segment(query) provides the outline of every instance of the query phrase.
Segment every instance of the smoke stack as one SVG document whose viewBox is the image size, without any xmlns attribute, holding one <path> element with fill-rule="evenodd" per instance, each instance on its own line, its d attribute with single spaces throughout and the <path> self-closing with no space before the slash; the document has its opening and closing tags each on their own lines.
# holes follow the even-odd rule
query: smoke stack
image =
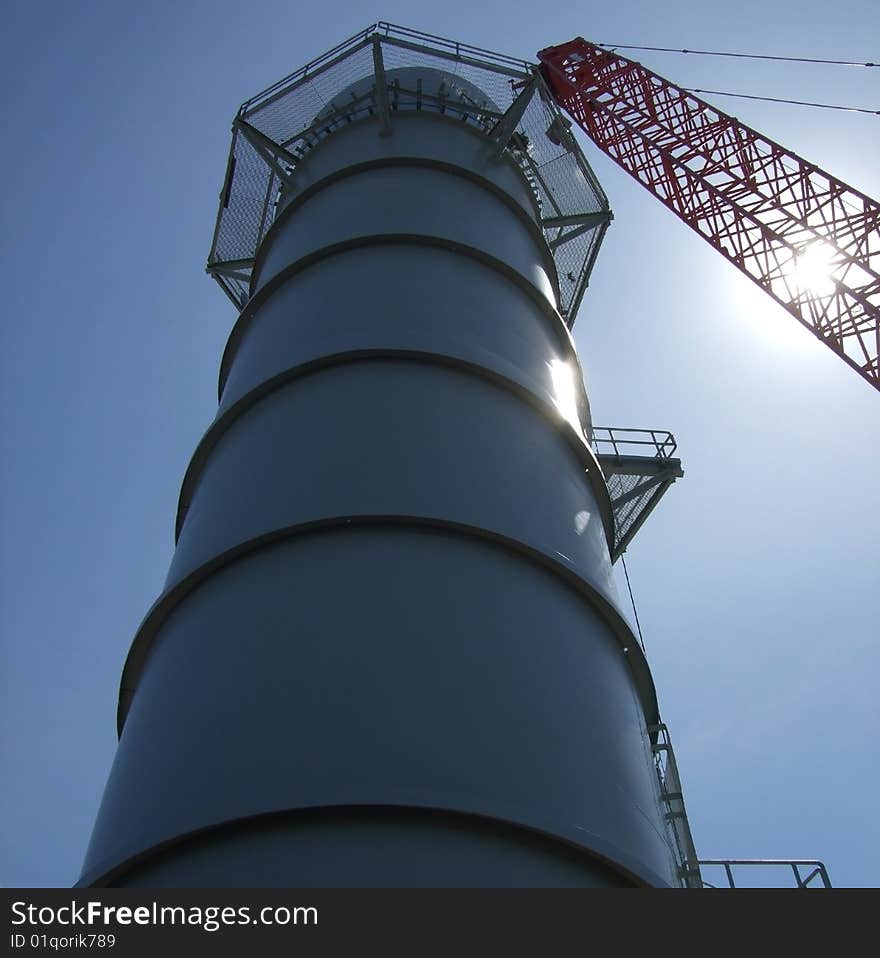
<svg viewBox="0 0 880 958">
<path fill-rule="evenodd" d="M 121 683 L 118 748 L 80 883 L 126 886 L 677 886 L 688 880 L 670 798 L 657 775 L 659 717 L 650 671 L 615 595 L 611 565 L 666 485 L 681 473 L 676 459 L 651 466 L 649 489 L 613 505 L 609 477 L 640 477 L 637 457 L 611 456 L 618 470 L 601 468 L 570 328 L 610 215 L 606 198 L 573 138 L 546 133 L 566 127 L 528 64 L 378 24 L 244 105 L 238 114 L 209 269 L 240 310 L 221 364 L 219 410 L 187 468 L 179 504 L 176 548 L 165 588 L 135 637 Z"/>
</svg>

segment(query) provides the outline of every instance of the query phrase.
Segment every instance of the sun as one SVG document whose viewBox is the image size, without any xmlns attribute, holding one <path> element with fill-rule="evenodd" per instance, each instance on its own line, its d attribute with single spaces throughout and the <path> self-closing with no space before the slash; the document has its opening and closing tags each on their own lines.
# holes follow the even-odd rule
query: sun
<svg viewBox="0 0 880 958">
<path fill-rule="evenodd" d="M 814 297 L 822 297 L 831 295 L 837 286 L 832 272 L 834 271 L 836 250 L 826 242 L 819 240 L 804 246 L 794 257 L 792 273 L 799 290 Z"/>
</svg>

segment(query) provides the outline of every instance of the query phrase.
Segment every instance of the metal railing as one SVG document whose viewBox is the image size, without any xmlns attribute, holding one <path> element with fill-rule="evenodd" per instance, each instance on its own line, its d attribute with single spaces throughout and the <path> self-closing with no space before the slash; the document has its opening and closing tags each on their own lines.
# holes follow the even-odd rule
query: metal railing
<svg viewBox="0 0 880 958">
<path fill-rule="evenodd" d="M 375 36 L 382 38 L 426 45 L 432 52 L 443 51 L 449 59 L 461 60 L 466 58 L 480 61 L 482 65 L 489 65 L 508 69 L 524 76 L 528 75 L 534 65 L 530 61 L 509 56 L 457 41 L 383 21 L 373 23 L 244 102 L 238 112 L 242 115 L 257 107 L 286 87 L 294 86 L 358 47 Z"/>
<path fill-rule="evenodd" d="M 521 169 L 534 194 L 535 212 L 552 253 L 558 278 L 557 306 L 569 327 L 573 322 L 611 216 L 608 200 L 575 139 L 553 132 L 562 122 L 559 110 L 530 62 L 384 22 L 376 22 L 243 103 L 238 111 L 207 268 L 238 308 L 242 308 L 249 298 L 251 273 L 256 252 L 274 221 L 278 201 L 302 159 L 338 127 L 378 114 L 385 99 L 389 115 L 408 110 L 436 111 L 477 126 L 488 136 L 498 136 L 496 147 Z M 417 76 L 414 90 L 406 89 L 415 69 L 447 75 L 438 90 L 422 90 Z M 368 83 L 378 69 L 386 75 L 385 84 Z"/>
<path fill-rule="evenodd" d="M 795 883 L 793 887 L 801 888 L 816 887 L 832 888 L 825 864 L 817 860 L 785 859 L 708 859 L 698 861 L 701 868 L 714 866 L 723 868 L 728 888 L 746 887 L 735 885 L 734 868 L 757 866 L 775 868 L 779 870 L 790 869 Z M 708 882 L 703 874 L 703 888 L 712 888 L 725 887 Z M 809 873 L 804 877 L 801 873 L 800 868 L 810 868 Z M 765 885 L 751 885 L 747 887 L 769 887 Z"/>
<path fill-rule="evenodd" d="M 594 426 L 592 430 L 592 445 L 597 455 L 606 454 L 613 454 L 617 456 L 634 455 L 653 455 L 658 458 L 672 458 L 677 447 L 673 434 L 665 430 L 607 427 Z"/>
</svg>

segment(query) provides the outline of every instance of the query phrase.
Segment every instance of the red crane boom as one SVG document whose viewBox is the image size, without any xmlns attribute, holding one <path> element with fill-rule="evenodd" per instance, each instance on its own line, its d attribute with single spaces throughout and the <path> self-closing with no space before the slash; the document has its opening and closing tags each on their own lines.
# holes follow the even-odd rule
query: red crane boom
<svg viewBox="0 0 880 958">
<path fill-rule="evenodd" d="M 608 155 L 880 391 L 880 204 L 690 93 L 674 85 L 637 62 L 580 38 L 540 51 L 541 72 L 555 100 Z M 805 268 L 810 263 L 827 274 L 822 283 L 810 279 Z"/>
</svg>

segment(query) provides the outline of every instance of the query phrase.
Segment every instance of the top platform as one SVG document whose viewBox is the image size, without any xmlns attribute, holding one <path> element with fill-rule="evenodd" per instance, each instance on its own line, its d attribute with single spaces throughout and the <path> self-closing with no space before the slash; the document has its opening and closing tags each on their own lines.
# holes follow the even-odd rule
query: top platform
<svg viewBox="0 0 880 958">
<path fill-rule="evenodd" d="M 338 127 L 373 115 L 380 129 L 392 130 L 391 117 L 400 110 L 435 110 L 479 128 L 522 171 L 533 192 L 537 214 L 559 275 L 559 313 L 571 328 L 605 232 L 612 217 L 606 196 L 533 64 L 459 43 L 382 22 L 372 25 L 241 105 L 233 125 L 233 137 L 207 269 L 240 310 L 249 299 L 251 273 L 257 249 L 274 221 L 283 189 L 307 154 Z M 450 81 L 439 89 L 423 89 L 417 78 L 419 70 L 441 71 Z"/>
</svg>

